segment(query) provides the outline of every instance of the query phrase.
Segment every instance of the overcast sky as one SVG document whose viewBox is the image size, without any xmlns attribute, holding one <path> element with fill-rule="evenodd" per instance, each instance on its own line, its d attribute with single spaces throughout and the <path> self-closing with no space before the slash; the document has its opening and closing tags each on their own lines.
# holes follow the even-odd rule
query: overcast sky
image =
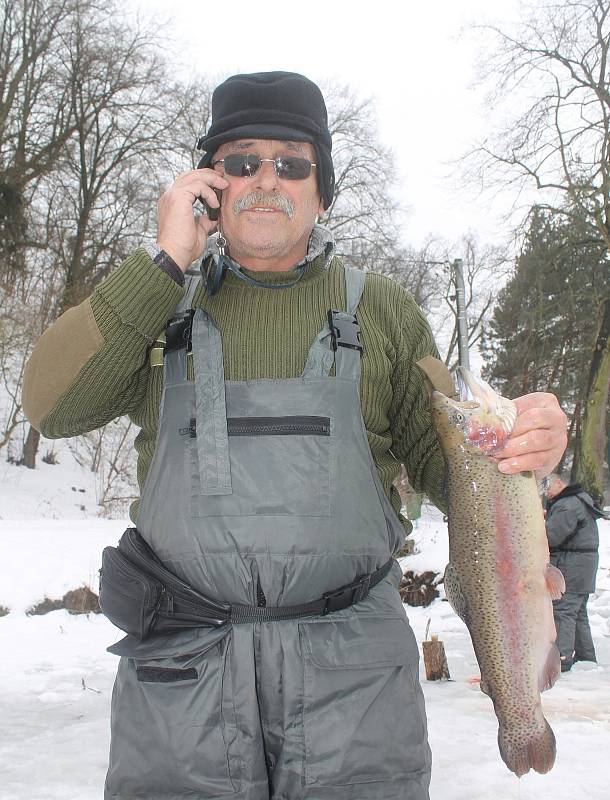
<svg viewBox="0 0 610 800">
<path fill-rule="evenodd" d="M 399 174 L 400 202 L 410 209 L 403 219 L 403 239 L 417 246 L 431 232 L 452 240 L 471 229 L 483 239 L 497 238 L 501 225 L 499 210 L 508 206 L 508 201 L 480 200 L 458 183 L 449 162 L 459 157 L 488 126 L 482 92 L 474 87 L 479 39 L 466 29 L 472 23 L 509 21 L 519 14 L 518 0 L 437 0 L 433 3 L 378 0 L 364 4 L 346 0 L 296 4 L 267 0 L 263 3 L 228 0 L 216 7 L 192 0 L 128 0 L 148 16 L 154 10 L 160 19 L 167 19 L 172 52 L 198 73 L 222 78 L 238 72 L 285 70 L 300 72 L 317 81 L 331 78 L 350 85 L 361 96 L 375 98 L 381 140 L 394 151 Z"/>
</svg>

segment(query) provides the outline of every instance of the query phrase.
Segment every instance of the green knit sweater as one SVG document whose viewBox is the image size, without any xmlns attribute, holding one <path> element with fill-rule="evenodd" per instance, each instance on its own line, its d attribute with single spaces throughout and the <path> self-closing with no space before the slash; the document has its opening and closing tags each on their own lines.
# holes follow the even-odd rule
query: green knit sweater
<svg viewBox="0 0 610 800">
<path fill-rule="evenodd" d="M 158 268 L 145 251 L 139 249 L 97 287 L 90 301 L 101 346 L 81 365 L 74 365 L 78 372 L 37 426 L 49 438 L 73 436 L 98 427 L 126 413 L 141 430 L 136 440 L 139 485 L 143 485 L 154 452 L 163 377 L 163 368 L 151 365 L 151 350 L 185 290 Z M 431 422 L 423 377 L 415 362 L 427 355 L 438 356 L 429 327 L 411 295 L 402 287 L 384 276 L 367 272 L 364 292 L 357 311 L 364 345 L 361 385 L 361 405 L 370 447 L 384 487 L 398 513 L 401 503 L 393 482 L 404 462 L 412 485 L 424 491 L 439 507 L 444 507 L 444 463 Z M 321 255 L 308 264 L 300 281 L 291 288 L 268 289 L 252 286 L 229 274 L 217 295 L 210 297 L 199 286 L 193 304 L 208 311 L 221 332 L 226 380 L 253 380 L 263 378 L 293 378 L 302 373 L 311 343 L 325 322 L 328 308 L 345 308 L 344 268 L 337 257 L 327 267 Z M 45 371 L 54 369 L 41 358 L 28 388 L 30 394 L 45 383 Z M 267 283 L 286 283 L 287 273 L 248 273 Z M 137 501 L 131 508 L 132 520 L 137 517 Z M 76 324 L 72 335 L 80 336 Z"/>
</svg>

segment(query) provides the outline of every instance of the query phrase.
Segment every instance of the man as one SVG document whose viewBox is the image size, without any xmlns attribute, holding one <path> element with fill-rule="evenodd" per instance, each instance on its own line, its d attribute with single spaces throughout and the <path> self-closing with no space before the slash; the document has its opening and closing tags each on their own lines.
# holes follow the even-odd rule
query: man
<svg viewBox="0 0 610 800">
<path fill-rule="evenodd" d="M 429 796 L 430 761 L 422 694 L 418 679 L 418 650 L 397 591 L 401 571 L 393 558 L 406 534 L 399 518 L 400 500 L 392 484 L 403 461 L 413 484 L 444 506 L 444 465 L 430 417 L 424 379 L 416 363 L 437 353 L 426 321 L 408 293 L 385 277 L 347 269 L 335 256 L 331 234 L 315 223 L 333 199 L 334 177 L 326 109 L 319 87 L 298 74 L 276 72 L 232 76 L 213 93 L 212 126 L 198 145 L 205 153 L 198 169 L 181 174 L 160 200 L 156 245 L 136 251 L 97 288 L 89 300 L 64 315 L 43 335 L 29 363 L 23 402 L 32 421 L 47 436 L 74 436 L 127 412 L 142 429 L 136 442 L 142 497 L 131 513 L 139 532 L 167 568 L 203 595 L 231 605 L 232 626 L 197 628 L 140 642 L 129 636 L 111 649 L 122 656 L 113 695 L 112 740 L 105 798 L 208 798 L 233 795 L 250 800 L 357 800 L 361 798 L 424 800 Z M 498 465 L 506 473 L 535 468 L 541 476 L 551 470 L 565 448 L 565 418 L 552 395 L 537 394 L 518 399 L 518 423 Z M 184 273 L 203 251 L 204 287 L 189 274 L 185 296 Z M 192 206 L 199 197 L 209 206 L 207 215 L 195 217 Z"/>
<path fill-rule="evenodd" d="M 598 565 L 598 550 L 599 540 L 596 520 L 605 516 L 587 492 L 578 484 L 569 485 L 554 472 L 549 478 L 547 494 L 546 528 L 552 564 L 558 567 L 565 577 L 566 592 L 560 599 L 553 602 L 554 614 L 557 631 L 557 644 L 560 654 L 562 671 L 569 671 L 575 661 L 597 661 L 589 624 L 587 609 L 589 594 L 595 591 L 595 584 Z"/>
</svg>

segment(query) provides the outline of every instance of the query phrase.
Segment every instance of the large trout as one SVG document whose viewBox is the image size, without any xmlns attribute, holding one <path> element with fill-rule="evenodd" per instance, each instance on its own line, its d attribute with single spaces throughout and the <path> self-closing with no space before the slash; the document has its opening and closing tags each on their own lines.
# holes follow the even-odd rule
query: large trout
<svg viewBox="0 0 610 800">
<path fill-rule="evenodd" d="M 432 414 L 448 467 L 449 521 L 449 560 L 444 581 L 447 598 L 468 627 L 481 673 L 481 689 L 491 697 L 499 724 L 498 737 L 499 751 L 508 768 L 520 777 L 532 768 L 541 774 L 551 770 L 555 757 L 555 737 L 541 710 L 540 692 L 552 686 L 561 670 L 551 601 L 566 591 L 562 574 L 550 562 L 542 508 L 532 472 L 509 475 L 501 473 L 491 455 L 505 444 L 517 416 L 516 406 L 460 367 L 458 375 L 460 402 L 437 391 L 432 392 Z"/>
</svg>

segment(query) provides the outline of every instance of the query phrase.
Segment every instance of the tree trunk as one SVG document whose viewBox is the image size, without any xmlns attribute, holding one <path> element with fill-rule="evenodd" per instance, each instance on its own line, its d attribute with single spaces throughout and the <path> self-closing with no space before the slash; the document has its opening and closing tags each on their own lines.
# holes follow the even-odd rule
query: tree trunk
<svg viewBox="0 0 610 800">
<path fill-rule="evenodd" d="M 570 420 L 568 431 L 568 440 L 566 449 L 563 454 L 559 463 L 554 471 L 558 474 L 562 475 L 567 457 L 570 450 L 572 448 L 573 456 L 573 461 L 576 457 L 576 446 L 577 442 L 575 436 L 575 431 L 577 427 L 577 421 L 580 417 L 581 400 L 578 400 L 575 405 L 574 411 Z"/>
<path fill-rule="evenodd" d="M 602 306 L 601 320 L 592 358 L 585 401 L 580 445 L 575 472 L 576 481 L 588 491 L 596 502 L 603 505 L 603 467 L 607 441 L 606 420 L 610 383 L 610 298 L 606 298 Z"/>
<path fill-rule="evenodd" d="M 576 418 L 573 440 L 573 454 L 572 463 L 569 480 L 570 483 L 575 483 L 577 480 L 576 476 L 577 466 L 581 445 L 582 417 L 582 412 L 581 401 L 577 401 L 578 415 L 574 414 Z"/>
<path fill-rule="evenodd" d="M 36 459 L 40 438 L 40 432 L 30 425 L 23 450 L 23 455 L 20 463 L 31 469 L 36 468 Z"/>
</svg>

